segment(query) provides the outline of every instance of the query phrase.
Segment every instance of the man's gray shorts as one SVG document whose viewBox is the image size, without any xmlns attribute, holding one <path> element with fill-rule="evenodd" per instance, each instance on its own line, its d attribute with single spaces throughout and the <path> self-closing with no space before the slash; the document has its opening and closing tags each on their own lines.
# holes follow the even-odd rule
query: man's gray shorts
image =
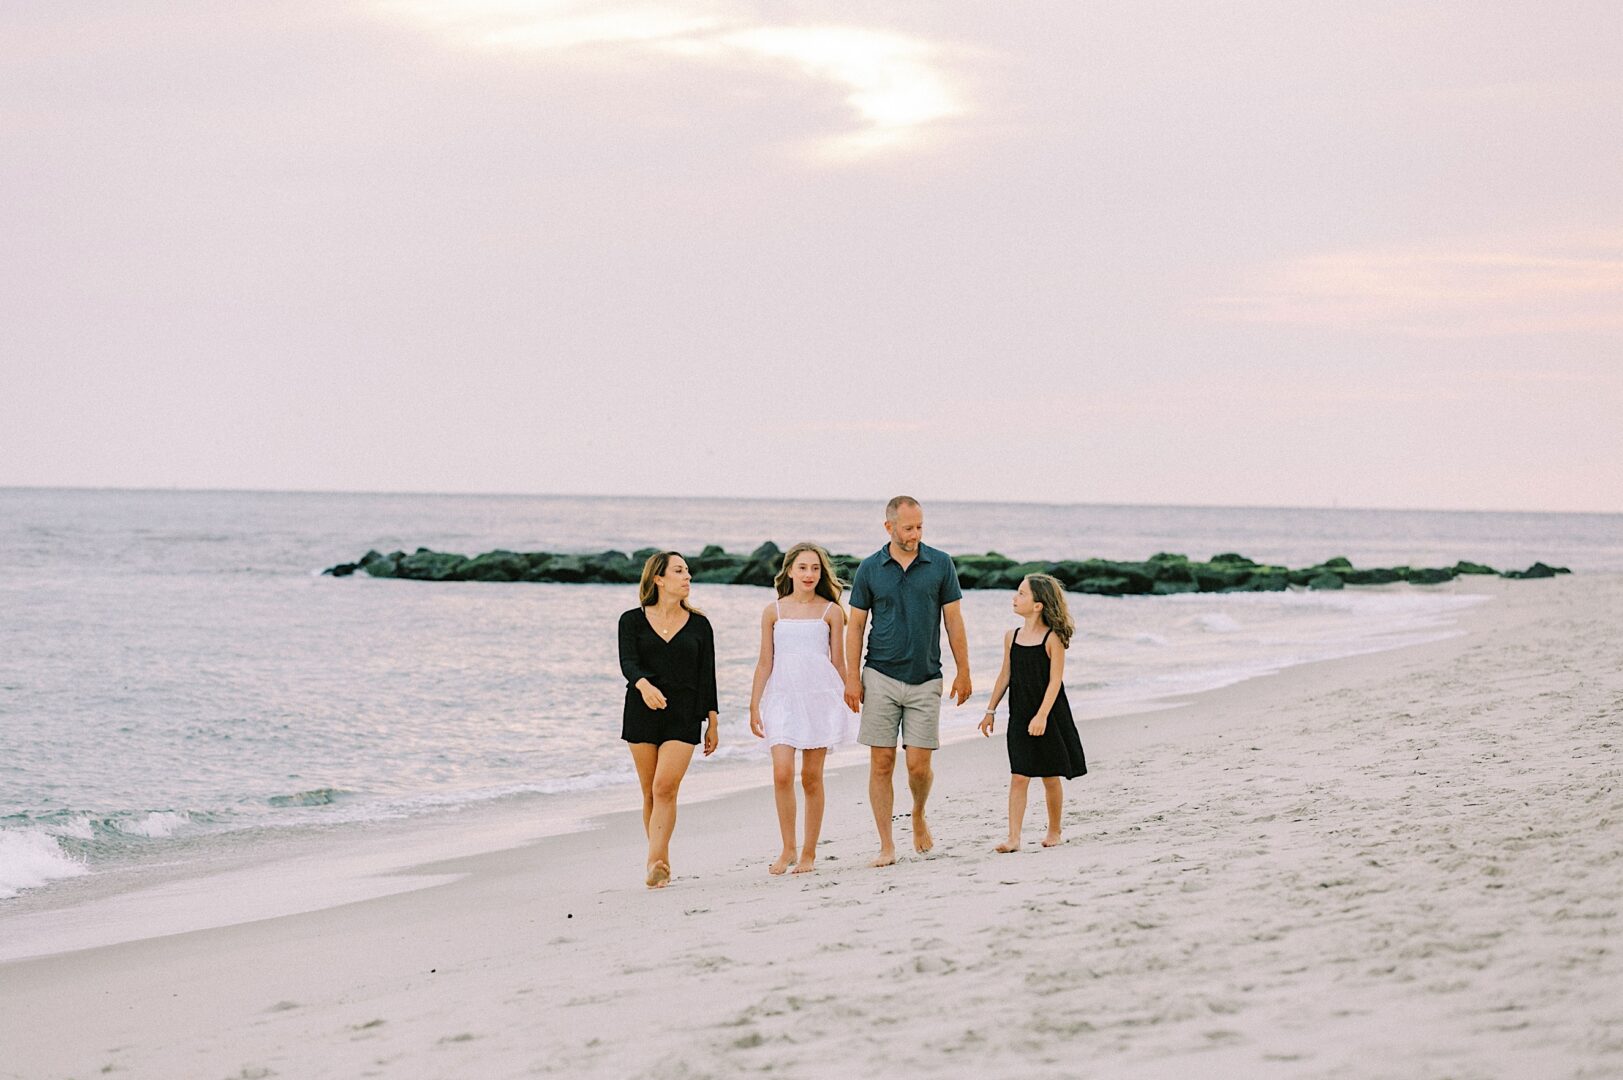
<svg viewBox="0 0 1623 1080">
<path fill-rule="evenodd" d="M 939 723 L 943 681 L 940 677 L 922 684 L 908 684 L 865 666 L 861 673 L 864 696 L 858 742 L 871 747 L 897 747 L 899 734 L 902 746 L 932 749 L 939 748 Z"/>
</svg>

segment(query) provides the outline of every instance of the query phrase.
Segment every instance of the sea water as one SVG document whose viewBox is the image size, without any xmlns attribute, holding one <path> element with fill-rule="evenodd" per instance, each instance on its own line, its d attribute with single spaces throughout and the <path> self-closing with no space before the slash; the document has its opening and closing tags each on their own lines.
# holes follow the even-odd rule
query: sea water
<svg viewBox="0 0 1623 1080">
<path fill-rule="evenodd" d="M 733 551 L 810 539 L 863 556 L 883 543 L 880 505 L 861 502 L 65 490 L 0 490 L 0 898 L 97 869 L 206 858 L 212 843 L 243 844 L 285 828 L 334 828 L 383 819 L 446 813 L 494 800 L 529 800 L 537 810 L 635 780 L 617 730 L 624 689 L 615 650 L 615 618 L 636 600 L 631 586 L 409 582 L 320 576 L 319 569 L 375 549 L 596 551 L 719 543 Z M 1521 569 L 1538 558 L 1584 572 L 1623 570 L 1623 516 L 940 503 L 927 505 L 926 541 L 954 553 L 1141 559 L 1162 550 L 1204 558 L 1222 550 L 1300 567 L 1342 554 L 1360 565 L 1448 565 L 1461 558 Z M 1471 596 L 1405 586 L 1377 590 L 1071 599 L 1080 629 L 1067 664 L 1067 691 L 1083 721 L 1300 664 L 1446 636 Z M 764 777 L 765 751 L 748 733 L 746 713 L 766 589 L 699 584 L 692 597 L 717 628 L 722 750 L 694 768 Z M 1006 592 L 970 591 L 963 602 L 978 693 L 968 706 L 943 711 L 947 738 L 972 731 L 998 668 L 1002 631 L 1014 624 Z"/>
</svg>

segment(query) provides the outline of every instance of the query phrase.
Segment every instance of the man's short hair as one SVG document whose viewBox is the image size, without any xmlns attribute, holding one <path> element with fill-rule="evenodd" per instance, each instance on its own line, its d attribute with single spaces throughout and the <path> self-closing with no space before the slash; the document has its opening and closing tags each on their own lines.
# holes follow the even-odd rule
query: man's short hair
<svg viewBox="0 0 1623 1080">
<path fill-rule="evenodd" d="M 886 506 L 885 515 L 886 522 L 893 523 L 897 521 L 900 509 L 904 507 L 919 507 L 920 503 L 915 498 L 905 495 L 898 495 L 889 500 Z"/>
</svg>

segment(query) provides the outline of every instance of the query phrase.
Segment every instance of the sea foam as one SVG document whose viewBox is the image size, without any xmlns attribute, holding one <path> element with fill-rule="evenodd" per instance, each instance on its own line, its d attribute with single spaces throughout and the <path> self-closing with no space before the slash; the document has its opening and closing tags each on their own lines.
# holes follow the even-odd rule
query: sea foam
<svg viewBox="0 0 1623 1080">
<path fill-rule="evenodd" d="M 64 852 L 54 837 L 41 830 L 29 829 L 0 829 L 0 899 L 13 897 L 24 889 L 33 888 L 52 880 L 82 875 L 89 871 L 84 864 Z"/>
</svg>

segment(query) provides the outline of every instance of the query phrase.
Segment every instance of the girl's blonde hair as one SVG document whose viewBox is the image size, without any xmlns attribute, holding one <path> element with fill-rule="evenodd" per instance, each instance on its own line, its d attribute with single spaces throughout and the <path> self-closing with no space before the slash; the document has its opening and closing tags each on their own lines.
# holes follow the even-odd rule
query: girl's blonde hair
<svg viewBox="0 0 1623 1080">
<path fill-rule="evenodd" d="M 830 556 L 825 549 L 815 543 L 803 542 L 792 546 L 783 556 L 782 567 L 774 579 L 774 586 L 778 597 L 785 597 L 793 592 L 794 584 L 791 578 L 791 571 L 798 556 L 808 552 L 815 553 L 820 562 L 821 574 L 814 591 L 816 595 L 832 602 L 838 603 L 844 587 L 833 568 Z"/>
<path fill-rule="evenodd" d="M 1063 585 L 1053 576 L 1039 573 L 1027 575 L 1025 579 L 1029 586 L 1033 601 L 1041 605 L 1040 618 L 1059 639 L 1063 648 L 1068 648 L 1074 632 L 1075 626 L 1066 601 Z"/>
<path fill-rule="evenodd" d="M 642 570 L 639 585 L 639 602 L 642 607 L 654 606 L 659 598 L 659 590 L 654 578 L 665 575 L 672 557 L 683 558 L 684 564 L 687 560 L 678 551 L 662 551 L 648 557 Z M 700 610 L 690 605 L 686 599 L 680 601 L 680 606 L 691 613 L 702 614 Z"/>
</svg>

